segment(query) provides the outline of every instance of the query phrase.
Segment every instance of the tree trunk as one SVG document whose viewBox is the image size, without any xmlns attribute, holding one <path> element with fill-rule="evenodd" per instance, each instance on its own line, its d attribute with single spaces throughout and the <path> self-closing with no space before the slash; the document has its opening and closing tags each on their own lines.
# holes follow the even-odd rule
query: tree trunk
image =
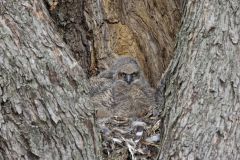
<svg viewBox="0 0 240 160">
<path fill-rule="evenodd" d="M 165 76 L 166 83 L 165 90 L 165 103 L 163 112 L 164 122 L 164 133 L 162 141 L 161 153 L 159 159 L 204 159 L 208 160 L 225 159 L 240 159 L 240 130 L 239 126 L 240 118 L 240 73 L 240 49 L 239 44 L 240 22 L 240 1 L 236 0 L 229 1 L 225 0 L 220 1 L 214 0 L 200 0 L 198 1 L 188 1 L 185 10 L 183 20 L 183 24 L 180 32 L 176 49 L 176 54 Z"/>
<path fill-rule="evenodd" d="M 54 20 L 55 24 L 58 28 L 58 32 L 61 34 L 62 38 L 66 44 L 70 47 L 72 55 L 81 66 L 86 74 L 89 75 L 91 74 L 91 57 L 92 51 L 93 35 L 92 30 L 93 30 L 90 24 L 90 19 L 87 19 L 87 14 L 86 10 L 87 4 L 87 0 L 61 0 L 63 1 L 55 0 L 44 0 L 45 3 L 49 11 L 51 16 Z"/>
<path fill-rule="evenodd" d="M 35 1 L 26 0 L 18 1 L 9 0 L 5 1 L 1 1 L 0 34 L 0 112 L 0 159 L 87 159 L 89 160 L 98 159 L 100 154 L 98 148 L 99 144 L 98 137 L 95 131 L 94 122 L 92 114 L 92 107 L 89 101 L 88 90 L 88 83 L 85 75 L 82 69 L 71 55 L 71 51 L 63 42 L 61 38 L 57 33 L 54 25 L 49 17 L 47 10 L 41 1 L 33 0 Z"/>
<path fill-rule="evenodd" d="M 170 6 L 166 1 L 142 2 L 138 4 L 134 1 L 113 1 L 115 2 L 92 0 L 60 1 L 44 0 L 45 4 L 49 10 L 47 11 L 42 1 L 21 0 L 23 1 L 1 0 L 0 13 L 0 34 L 1 38 L 0 59 L 0 111 L 0 159 L 92 159 L 100 159 L 100 146 L 92 114 L 93 109 L 89 100 L 87 75 L 95 70 L 100 71 L 106 67 L 112 62 L 115 55 L 123 53 L 137 57 L 145 68 L 145 73 L 149 72 L 148 77 L 153 84 L 157 81 L 169 62 L 174 44 L 175 34 L 178 24 L 174 19 L 179 17 L 179 10 L 172 0 Z M 150 62 L 155 58 L 154 54 L 159 56 L 155 66 Z M 111 15 L 117 14 L 117 22 L 112 22 Z M 116 13 L 110 7 L 117 8 Z M 49 11 L 54 21 L 49 17 Z M 125 13 L 127 8 L 130 15 Z M 116 34 L 118 37 L 110 37 Z M 163 32 L 158 32 L 159 28 Z M 140 40 L 147 37 L 144 41 Z"/>
<path fill-rule="evenodd" d="M 226 1 L 208 0 L 191 1 L 181 0 L 125 1 L 93 0 L 59 1 L 45 0 L 53 17 L 58 25 L 52 21 L 42 1 L 32 0 L 15 1 L 11 0 L 0 0 L 0 112 L 0 159 L 86 159 L 91 160 L 100 159 L 100 145 L 94 121 L 92 104 L 89 100 L 87 75 L 83 72 L 100 71 L 110 65 L 115 56 L 121 54 L 132 55 L 139 60 L 150 82 L 154 87 L 171 59 L 175 41 L 175 36 L 179 25 L 180 11 L 183 11 L 182 27 L 178 37 L 175 56 L 158 88 L 159 102 L 162 107 L 163 129 L 162 144 L 159 159 L 240 159 L 239 147 L 240 135 L 239 127 L 240 104 L 239 100 L 240 88 L 239 84 L 240 56 L 239 38 L 240 28 L 240 4 L 238 0 Z"/>
<path fill-rule="evenodd" d="M 165 70 L 171 60 L 175 43 L 175 35 L 179 28 L 179 21 L 181 16 L 180 12 L 181 8 L 177 6 L 174 0 L 156 0 L 152 1 L 144 0 L 91 0 L 74 0 L 57 1 L 51 4 L 50 0 L 44 0 L 48 1 L 50 12 L 58 25 L 59 31 L 63 33 L 63 39 L 70 47 L 73 52 L 73 55 L 90 76 L 95 75 L 111 66 L 112 63 L 118 55 L 129 55 L 135 57 L 140 63 L 148 80 L 152 86 L 156 86 L 156 84 L 160 79 L 161 75 Z"/>
<path fill-rule="evenodd" d="M 117 55 L 129 55 L 136 58 L 140 63 L 146 76 L 148 79 L 151 85 L 155 87 L 169 63 L 172 57 L 175 43 L 175 35 L 179 28 L 179 21 L 181 17 L 180 9 L 173 0 L 95 0 L 86 2 L 88 13 L 92 13 L 87 16 L 92 25 L 94 42 L 93 45 L 92 68 L 96 68 L 100 71 L 109 67 Z"/>
</svg>

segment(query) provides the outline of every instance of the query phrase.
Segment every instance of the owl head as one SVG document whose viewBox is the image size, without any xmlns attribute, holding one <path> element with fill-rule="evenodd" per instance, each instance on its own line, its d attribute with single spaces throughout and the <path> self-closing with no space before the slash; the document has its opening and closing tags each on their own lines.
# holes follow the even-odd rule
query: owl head
<svg viewBox="0 0 240 160">
<path fill-rule="evenodd" d="M 114 81 L 120 81 L 124 82 L 129 85 L 130 85 L 137 80 L 139 80 L 141 75 L 140 76 L 141 72 L 138 64 L 133 58 L 127 57 L 122 57 L 118 59 L 114 62 L 114 63 L 112 67 L 113 77 Z"/>
<path fill-rule="evenodd" d="M 118 58 L 117 58 L 113 64 L 110 68 L 102 72 L 97 76 L 100 78 L 104 78 L 113 80 L 113 84 L 116 85 L 116 84 L 126 86 L 126 87 L 134 84 L 135 85 L 144 87 L 149 86 L 149 84 L 146 80 L 144 76 L 144 74 L 139 64 L 133 57 L 123 56 Z"/>
<path fill-rule="evenodd" d="M 115 82 L 119 82 L 124 83 L 127 85 L 131 85 L 133 84 L 146 82 L 144 76 L 144 75 L 141 69 L 139 64 L 138 63 L 134 58 L 130 57 L 125 57 L 125 56 L 117 59 L 112 66 L 111 70 L 113 79 Z"/>
</svg>

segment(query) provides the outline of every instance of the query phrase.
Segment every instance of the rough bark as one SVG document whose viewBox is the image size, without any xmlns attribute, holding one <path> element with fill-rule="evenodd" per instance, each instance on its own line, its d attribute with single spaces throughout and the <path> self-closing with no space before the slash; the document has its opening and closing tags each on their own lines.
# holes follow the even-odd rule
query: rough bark
<svg viewBox="0 0 240 160">
<path fill-rule="evenodd" d="M 95 129 L 91 106 L 88 95 L 88 83 L 84 72 L 78 62 L 86 69 L 98 71 L 108 67 L 117 54 L 129 54 L 137 58 L 143 67 L 151 83 L 155 85 L 171 58 L 174 45 L 175 34 L 178 28 L 179 8 L 184 13 L 182 28 L 179 35 L 176 50 L 176 54 L 165 75 L 157 94 L 161 95 L 159 103 L 163 105 L 163 128 L 162 145 L 159 159 L 240 159 L 239 147 L 240 135 L 239 125 L 240 105 L 239 99 L 240 91 L 239 81 L 240 57 L 239 37 L 240 29 L 240 1 L 233 0 L 165 1 L 156 0 L 150 1 L 112 1 L 106 0 L 78 1 L 59 1 L 60 7 L 56 1 L 46 0 L 53 12 L 56 6 L 59 12 L 50 14 L 55 15 L 59 13 L 65 14 L 56 17 L 56 21 L 62 18 L 58 31 L 63 32 L 63 37 L 58 35 L 55 26 L 41 1 L 25 0 L 20 1 L 10 0 L 0 0 L 0 111 L 0 159 L 98 159 L 100 146 Z M 78 8 L 80 13 L 78 18 L 73 20 L 75 14 L 78 15 Z M 76 10 L 70 10 L 70 2 Z M 62 40 L 63 38 L 70 48 Z M 182 6 L 177 8 L 176 4 Z"/>
<path fill-rule="evenodd" d="M 118 55 L 130 55 L 138 59 L 150 83 L 155 86 L 164 71 L 168 65 L 173 53 L 173 49 L 175 44 L 175 37 L 179 24 L 181 7 L 180 6 L 180 1 L 178 7 L 174 0 L 153 0 L 155 1 L 141 0 L 122 0 L 124 1 L 116 0 L 77 0 L 73 1 L 69 0 L 65 1 L 57 1 L 45 0 L 48 2 L 50 13 L 57 23 L 65 41 L 70 47 L 73 52 L 73 55 L 89 75 L 95 75 L 109 67 Z"/>
<path fill-rule="evenodd" d="M 88 83 L 85 75 L 82 69 L 71 55 L 71 51 L 61 38 L 57 33 L 53 23 L 48 14 L 42 1 L 20 0 L 22 1 L 9 0 L 5 1 L 0 1 L 1 5 L 0 28 L 0 159 L 87 159 L 89 160 L 98 159 L 99 154 L 98 145 L 98 138 L 95 131 L 91 104 L 88 97 Z"/>
<path fill-rule="evenodd" d="M 91 58 L 93 38 L 93 32 L 85 15 L 86 14 L 87 0 L 63 0 L 65 1 L 57 0 L 44 0 L 45 3 L 48 9 L 51 16 L 54 20 L 56 26 L 64 41 L 70 48 L 72 52 L 71 52 L 73 56 L 82 67 L 87 75 L 91 75 Z"/>
<path fill-rule="evenodd" d="M 240 159 L 240 130 L 239 126 L 240 120 L 240 73 L 240 47 L 239 43 L 240 23 L 239 19 L 240 15 L 240 1 L 234 0 L 230 1 L 226 0 L 201 0 L 197 1 L 188 1 L 184 12 L 183 23 L 179 36 L 176 50 L 176 54 L 165 76 L 166 83 L 165 92 L 165 102 L 163 115 L 164 119 L 164 132 L 162 142 L 161 153 L 158 159 L 205 159 L 209 160 L 222 159 Z"/>
<path fill-rule="evenodd" d="M 178 29 L 181 9 L 174 0 L 169 1 L 163 0 L 152 1 L 140 0 L 141 1 L 126 0 L 122 1 L 118 0 L 111 1 L 107 0 L 97 0 L 55 1 L 45 0 L 48 4 L 51 15 L 59 25 L 59 29 L 62 34 L 65 41 L 70 47 L 73 52 L 73 55 L 89 75 L 95 75 L 109 67 L 117 55 L 130 55 L 138 59 L 148 79 L 153 87 L 158 82 L 162 74 L 168 65 L 172 55 L 175 42 L 175 36 Z"/>
<path fill-rule="evenodd" d="M 180 10 L 174 0 L 155 0 L 151 1 L 145 0 L 96 0 L 92 1 L 88 1 L 87 4 L 89 12 L 88 18 L 93 30 L 93 37 L 94 41 L 93 45 L 92 68 L 96 68 L 100 71 L 106 67 L 107 69 L 117 55 L 130 55 L 137 58 L 141 65 L 145 73 L 145 74 L 152 86 L 156 86 L 156 84 L 160 79 L 161 75 L 167 67 L 172 56 L 175 43 L 175 36 L 178 29 L 180 17 Z M 92 21 L 89 17 L 93 17 Z"/>
</svg>

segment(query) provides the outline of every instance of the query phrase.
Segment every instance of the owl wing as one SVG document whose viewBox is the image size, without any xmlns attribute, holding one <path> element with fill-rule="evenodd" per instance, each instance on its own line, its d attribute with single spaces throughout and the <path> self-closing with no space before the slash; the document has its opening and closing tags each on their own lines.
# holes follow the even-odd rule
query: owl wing
<svg viewBox="0 0 240 160">
<path fill-rule="evenodd" d="M 136 87 L 137 88 L 132 88 L 131 93 L 136 112 L 140 115 L 142 116 L 150 114 L 153 114 L 153 112 L 157 106 L 155 100 L 154 94 L 154 90 L 152 88 L 148 87 L 144 88 Z"/>
<path fill-rule="evenodd" d="M 151 114 L 155 117 L 159 116 L 161 112 L 161 110 L 159 108 L 158 104 L 156 100 L 156 96 L 155 92 L 156 93 L 155 89 L 154 89 L 150 87 L 149 87 L 145 89 L 145 94 L 147 98 L 147 103 L 150 104 L 150 108 L 149 112 L 151 112 Z"/>
<path fill-rule="evenodd" d="M 111 79 L 96 77 L 92 77 L 90 80 L 90 92 L 91 100 L 93 104 L 96 111 L 96 115 L 98 119 L 99 118 L 107 117 L 111 114 L 110 109 L 114 102 L 113 100 L 112 87 L 111 89 L 112 84 L 112 80 Z"/>
</svg>

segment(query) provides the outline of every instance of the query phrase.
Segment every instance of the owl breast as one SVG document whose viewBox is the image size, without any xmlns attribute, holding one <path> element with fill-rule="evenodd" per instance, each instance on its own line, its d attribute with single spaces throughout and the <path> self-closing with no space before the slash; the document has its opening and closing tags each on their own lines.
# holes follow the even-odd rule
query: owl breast
<svg viewBox="0 0 240 160">
<path fill-rule="evenodd" d="M 153 98 L 150 98 L 150 95 L 154 95 L 153 94 L 149 92 L 148 93 L 144 92 L 146 91 L 145 88 L 139 87 L 139 85 L 134 85 L 134 84 L 130 86 L 122 82 L 117 82 L 113 88 L 113 98 L 114 102 L 112 106 L 113 113 L 118 116 L 131 117 L 141 117 L 147 114 L 149 110 L 153 103 L 153 102 L 149 101 Z"/>
</svg>

